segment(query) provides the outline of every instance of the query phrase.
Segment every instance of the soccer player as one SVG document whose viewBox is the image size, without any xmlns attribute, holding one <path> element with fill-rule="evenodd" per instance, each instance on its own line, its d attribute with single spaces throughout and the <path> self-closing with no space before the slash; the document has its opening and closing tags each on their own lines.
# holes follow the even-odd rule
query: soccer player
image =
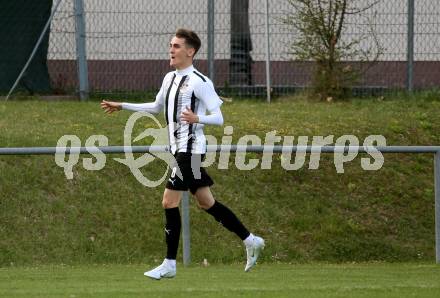
<svg viewBox="0 0 440 298">
<path fill-rule="evenodd" d="M 165 237 L 167 248 L 166 257 L 161 265 L 143 274 L 146 276 L 158 280 L 164 277 L 171 278 L 176 275 L 176 260 L 181 228 L 181 220 L 179 208 L 182 192 L 189 190 L 195 197 L 200 207 L 210 214 L 226 228 L 237 235 L 244 243 L 247 254 L 246 273 L 254 266 L 261 251 L 264 247 L 264 240 L 260 237 L 252 235 L 248 230 L 230 209 L 215 199 L 210 191 L 213 181 L 201 164 L 206 152 L 206 139 L 203 132 L 204 125 L 223 125 L 223 117 L 220 108 L 222 101 L 216 93 L 212 81 L 193 67 L 193 59 L 201 45 L 201 41 L 195 32 L 185 29 L 178 29 L 171 41 L 169 47 L 170 66 L 176 69 L 166 75 L 154 102 L 141 104 L 122 103 L 103 100 L 100 105 L 106 112 L 110 113 L 121 110 L 141 111 L 156 114 L 165 109 L 165 118 L 167 123 L 171 151 L 177 163 L 173 167 L 163 195 L 162 203 L 165 213 Z"/>
</svg>

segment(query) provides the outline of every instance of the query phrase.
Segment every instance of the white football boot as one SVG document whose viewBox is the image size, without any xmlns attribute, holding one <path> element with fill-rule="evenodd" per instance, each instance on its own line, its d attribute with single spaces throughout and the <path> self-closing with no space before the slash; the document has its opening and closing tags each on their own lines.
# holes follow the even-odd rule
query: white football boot
<svg viewBox="0 0 440 298">
<path fill-rule="evenodd" d="M 160 280 L 162 278 L 171 278 L 175 277 L 176 273 L 176 268 L 170 265 L 166 259 L 165 259 L 162 264 L 155 268 L 149 271 L 144 273 L 144 275 L 148 277 L 156 280 Z"/>
<path fill-rule="evenodd" d="M 245 268 L 245 272 L 248 272 L 251 268 L 255 266 L 260 253 L 264 248 L 265 244 L 263 238 L 254 235 L 253 239 L 253 243 L 250 245 L 246 245 L 247 259 L 247 263 Z"/>
</svg>

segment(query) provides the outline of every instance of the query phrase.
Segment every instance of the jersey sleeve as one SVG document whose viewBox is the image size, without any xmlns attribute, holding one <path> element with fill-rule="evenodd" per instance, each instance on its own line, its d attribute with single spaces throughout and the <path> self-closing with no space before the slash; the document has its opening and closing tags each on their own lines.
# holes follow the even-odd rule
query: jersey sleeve
<svg viewBox="0 0 440 298">
<path fill-rule="evenodd" d="M 156 96 L 156 98 L 155 102 L 159 105 L 163 107 L 165 103 L 166 92 L 166 88 L 168 83 L 169 82 L 171 77 L 171 73 L 168 73 L 164 78 L 160 89 Z"/>
<path fill-rule="evenodd" d="M 216 109 L 220 107 L 223 102 L 222 101 L 217 94 L 211 81 L 207 80 L 206 82 L 200 82 L 196 87 L 194 91 L 197 98 L 202 101 L 207 108 L 209 112 L 215 111 Z"/>
<path fill-rule="evenodd" d="M 219 125 L 223 125 L 224 121 L 222 113 L 219 107 L 212 111 L 211 111 L 209 115 L 198 115 L 199 121 L 199 123 L 204 124 Z"/>
<path fill-rule="evenodd" d="M 155 101 L 153 102 L 141 104 L 135 104 L 122 102 L 122 109 L 126 110 L 135 111 L 146 112 L 156 114 L 163 110 L 164 104 L 165 103 L 166 89 L 167 82 L 168 82 L 170 77 L 168 73 L 164 79 L 161 87 L 158 93 L 157 93 Z"/>
</svg>

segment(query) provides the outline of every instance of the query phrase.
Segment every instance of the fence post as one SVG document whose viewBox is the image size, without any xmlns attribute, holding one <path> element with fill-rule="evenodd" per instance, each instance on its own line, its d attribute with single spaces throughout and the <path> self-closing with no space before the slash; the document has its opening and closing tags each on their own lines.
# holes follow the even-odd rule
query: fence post
<svg viewBox="0 0 440 298">
<path fill-rule="evenodd" d="M 191 261 L 190 238 L 190 226 L 189 203 L 189 195 L 187 191 L 183 192 L 181 207 L 182 207 L 182 229 L 183 251 L 183 262 L 184 266 L 188 266 L 189 265 Z"/>
<path fill-rule="evenodd" d="M 407 91 L 412 92 L 413 90 L 413 82 L 414 60 L 414 0 L 408 0 L 408 15 L 407 42 Z"/>
<path fill-rule="evenodd" d="M 435 183 L 435 229 L 436 249 L 436 263 L 440 265 L 440 151 L 438 151 L 435 155 L 434 167 Z"/>
<path fill-rule="evenodd" d="M 267 98 L 267 102 L 270 103 L 271 101 L 271 87 L 270 66 L 270 46 L 269 17 L 269 0 L 265 0 L 265 18 L 266 22 L 265 25 L 266 33 L 265 31 L 266 39 L 266 80 Z"/>
<path fill-rule="evenodd" d="M 208 69 L 208 76 L 214 83 L 214 70 L 215 72 L 214 65 L 214 42 L 215 20 L 215 9 L 214 0 L 208 0 L 208 13 L 207 18 L 208 16 L 207 24 L 208 28 L 207 29 L 208 34 L 207 32 L 208 45 L 207 49 Z"/>
<path fill-rule="evenodd" d="M 87 100 L 89 91 L 88 78 L 88 74 L 86 52 L 86 43 L 85 24 L 84 11 L 83 0 L 74 0 L 75 19 L 76 31 L 75 29 L 76 43 L 77 69 L 78 73 L 79 85 L 79 95 L 81 100 Z"/>
</svg>

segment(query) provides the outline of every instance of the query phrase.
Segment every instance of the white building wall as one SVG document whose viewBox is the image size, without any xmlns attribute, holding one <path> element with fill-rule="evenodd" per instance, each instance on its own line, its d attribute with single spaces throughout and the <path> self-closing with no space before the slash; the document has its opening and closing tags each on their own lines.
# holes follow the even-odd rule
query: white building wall
<svg viewBox="0 0 440 298">
<path fill-rule="evenodd" d="M 168 42 L 177 27 L 191 28 L 200 34 L 203 46 L 197 58 L 206 60 L 207 0 L 199 0 L 175 1 L 169 0 L 84 0 L 87 34 L 87 59 L 104 60 L 130 60 L 167 59 Z M 381 0 L 374 8 L 368 11 L 368 16 L 375 21 L 375 28 L 378 34 L 379 40 L 385 51 L 380 60 L 385 61 L 401 61 L 406 59 L 407 0 Z M 415 33 L 415 60 L 440 61 L 440 35 L 440 7 L 438 0 L 416 0 Z M 71 0 L 64 0 L 51 27 L 51 34 L 49 50 L 49 59 L 75 59 L 73 4 Z M 272 60 L 286 61 L 292 58 L 288 53 L 289 43 L 295 39 L 295 32 L 281 23 L 280 19 L 291 9 L 286 0 L 270 0 L 270 34 Z M 215 22 L 215 59 L 229 59 L 230 17 L 230 0 L 215 0 L 216 13 Z M 250 15 L 251 35 L 254 49 L 251 54 L 255 61 L 262 61 L 265 57 L 265 39 L 264 35 L 265 25 L 264 4 L 266 0 L 250 0 Z M 347 20 L 348 27 L 344 38 L 357 37 L 368 29 L 366 17 L 350 16 Z M 373 43 L 367 39 L 361 45 L 366 48 Z M 359 1 L 366 4 L 372 0 Z"/>
</svg>

